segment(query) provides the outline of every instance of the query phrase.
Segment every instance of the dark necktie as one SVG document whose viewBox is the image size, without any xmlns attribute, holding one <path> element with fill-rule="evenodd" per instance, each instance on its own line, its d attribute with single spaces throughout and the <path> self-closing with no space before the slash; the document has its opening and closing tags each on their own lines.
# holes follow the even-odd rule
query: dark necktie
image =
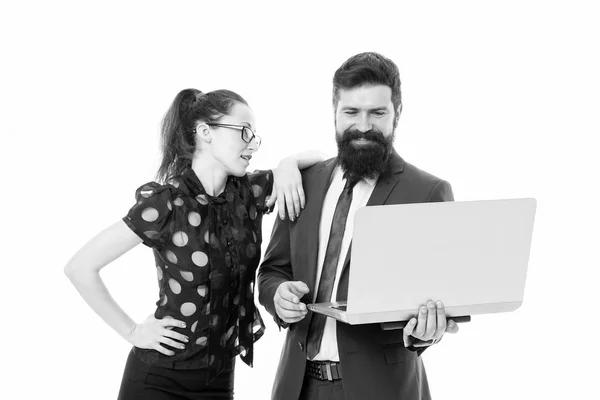
<svg viewBox="0 0 600 400">
<path fill-rule="evenodd" d="M 339 257 L 349 209 L 352 201 L 352 190 L 357 181 L 353 181 L 347 180 L 344 189 L 340 195 L 336 207 L 332 223 L 317 294 L 315 303 L 330 302 L 334 284 Z M 317 313 L 313 313 L 309 329 L 307 347 L 307 356 L 312 360 L 319 352 L 326 320 L 327 316 Z"/>
</svg>

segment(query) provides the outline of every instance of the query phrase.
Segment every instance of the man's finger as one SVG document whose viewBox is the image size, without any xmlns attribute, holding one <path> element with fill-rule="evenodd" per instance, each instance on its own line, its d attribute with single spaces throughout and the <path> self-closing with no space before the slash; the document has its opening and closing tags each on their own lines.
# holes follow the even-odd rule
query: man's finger
<svg viewBox="0 0 600 400">
<path fill-rule="evenodd" d="M 283 300 L 283 301 L 296 304 L 299 303 L 299 297 L 290 290 L 287 286 L 283 287 L 275 293 Z"/>
<path fill-rule="evenodd" d="M 418 315 L 417 320 L 417 324 L 412 336 L 419 338 L 423 338 L 425 331 L 427 323 L 427 307 L 425 306 L 421 306 Z"/>
<path fill-rule="evenodd" d="M 404 334 L 409 335 L 413 335 L 414 330 L 417 325 L 417 319 L 415 318 L 411 318 L 407 323 L 403 329 Z"/>
<path fill-rule="evenodd" d="M 442 301 L 436 301 L 437 317 L 437 328 L 434 337 L 437 340 L 441 339 L 446 330 L 447 326 L 445 309 Z"/>
<path fill-rule="evenodd" d="M 427 303 L 427 325 L 425 333 L 423 340 L 427 341 L 434 337 L 436 331 L 437 323 L 437 316 L 436 305 L 432 300 Z"/>
<path fill-rule="evenodd" d="M 459 328 L 457 323 L 451 319 L 449 319 L 447 325 L 446 332 L 453 333 L 457 333 L 459 329 Z"/>
<path fill-rule="evenodd" d="M 304 282 L 300 281 L 295 281 L 293 282 L 289 282 L 291 283 L 290 287 L 290 291 L 296 295 L 300 297 L 301 297 L 309 292 L 309 288 L 308 287 Z"/>
<path fill-rule="evenodd" d="M 299 303 L 300 299 L 304 294 L 308 293 L 309 290 L 306 284 L 300 281 L 294 282 L 285 282 L 280 285 L 277 290 L 275 296 L 274 300 L 276 300 L 277 295 L 278 296 L 287 301 L 293 303 Z"/>
<path fill-rule="evenodd" d="M 303 303 L 297 303 L 291 302 L 282 298 L 281 299 L 280 301 L 276 301 L 277 306 L 285 310 L 296 311 L 302 311 L 306 310 L 306 305 Z"/>
<path fill-rule="evenodd" d="M 283 320 L 287 322 L 290 322 L 290 320 L 296 319 L 298 320 L 303 318 L 306 316 L 306 312 L 304 312 L 296 310 L 287 310 L 281 307 L 277 306 L 276 307 L 276 311 L 279 317 Z"/>
<path fill-rule="evenodd" d="M 305 316 L 308 313 L 300 310 L 290 310 L 280 307 L 280 313 L 283 317 L 288 318 L 293 318 Z"/>
<path fill-rule="evenodd" d="M 415 328 L 417 324 L 417 320 L 415 318 L 411 318 L 404 328 L 403 329 L 403 338 L 405 347 L 409 347 L 412 343 L 412 341 L 410 337 L 412 335 Z"/>
</svg>

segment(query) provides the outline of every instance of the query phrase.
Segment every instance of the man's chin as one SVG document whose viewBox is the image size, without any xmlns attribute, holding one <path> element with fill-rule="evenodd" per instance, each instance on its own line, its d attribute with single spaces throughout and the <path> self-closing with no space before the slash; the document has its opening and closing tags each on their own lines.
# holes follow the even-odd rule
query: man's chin
<svg viewBox="0 0 600 400">
<path fill-rule="evenodd" d="M 385 150 L 379 143 L 372 141 L 363 141 L 365 142 L 356 143 L 350 142 L 346 148 L 345 155 L 347 159 L 354 160 L 361 160 L 360 163 L 371 163 L 375 160 L 385 157 Z"/>
<path fill-rule="evenodd" d="M 359 135 L 352 132 L 345 132 L 344 135 L 337 134 L 336 138 L 338 149 L 338 160 L 346 175 L 361 178 L 369 177 L 370 178 L 380 174 L 386 169 L 391 152 L 394 136 L 393 134 L 386 139 L 381 135 L 374 135 L 368 134 Z"/>
</svg>

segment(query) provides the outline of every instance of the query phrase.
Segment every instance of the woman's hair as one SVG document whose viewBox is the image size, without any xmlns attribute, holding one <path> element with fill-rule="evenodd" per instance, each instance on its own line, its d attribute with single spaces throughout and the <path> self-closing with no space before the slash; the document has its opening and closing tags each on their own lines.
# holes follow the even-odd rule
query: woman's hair
<svg viewBox="0 0 600 400">
<path fill-rule="evenodd" d="M 162 160 L 156 176 L 158 180 L 164 182 L 182 173 L 185 169 L 190 168 L 196 147 L 195 128 L 199 121 L 207 123 L 216 123 L 225 115 L 229 114 L 235 103 L 249 104 L 239 95 L 229 90 L 217 90 L 207 93 L 203 93 L 196 89 L 185 89 L 178 93 L 164 117 L 161 126 L 161 140 Z"/>
</svg>

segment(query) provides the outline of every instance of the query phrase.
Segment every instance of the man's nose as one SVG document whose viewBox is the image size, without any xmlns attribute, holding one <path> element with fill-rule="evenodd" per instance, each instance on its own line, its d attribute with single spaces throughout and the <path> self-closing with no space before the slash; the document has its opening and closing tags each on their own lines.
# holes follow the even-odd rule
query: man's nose
<svg viewBox="0 0 600 400">
<path fill-rule="evenodd" d="M 368 115 L 364 114 L 363 114 L 359 116 L 359 120 L 357 122 L 356 127 L 359 131 L 364 132 L 368 131 L 372 128 L 372 124 Z"/>
</svg>

